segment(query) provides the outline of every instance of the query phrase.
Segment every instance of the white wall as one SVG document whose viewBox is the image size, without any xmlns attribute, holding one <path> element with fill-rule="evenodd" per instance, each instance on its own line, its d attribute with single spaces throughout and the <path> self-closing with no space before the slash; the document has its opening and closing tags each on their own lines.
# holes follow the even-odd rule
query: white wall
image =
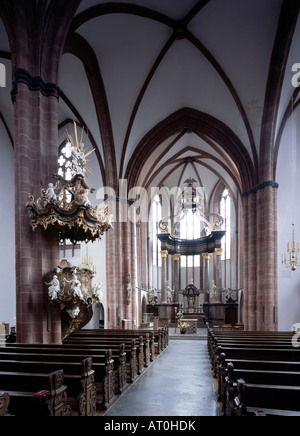
<svg viewBox="0 0 300 436">
<path fill-rule="evenodd" d="M 276 180 L 279 184 L 278 195 L 278 320 L 279 330 L 291 330 L 292 324 L 300 322 L 300 267 L 294 272 L 289 269 L 282 268 L 281 260 L 281 255 L 287 248 L 287 242 L 291 242 L 292 234 L 292 223 L 295 223 L 295 239 L 300 241 L 300 181 L 299 177 L 300 161 L 300 128 L 296 133 L 296 125 L 299 126 L 300 114 L 295 113 L 293 123 L 289 122 L 286 127 L 281 143 L 278 159 Z M 293 176 L 293 167 L 295 171 Z M 292 123 L 294 127 L 292 130 Z"/>
<path fill-rule="evenodd" d="M 93 243 L 86 244 L 84 243 L 81 244 L 81 254 L 83 257 L 86 256 L 86 250 L 88 246 L 88 255 L 91 257 L 96 268 L 96 274 L 92 281 L 93 285 L 97 283 L 103 283 L 104 294 L 102 304 L 104 308 L 105 314 L 105 326 L 107 329 L 107 298 L 106 275 L 106 257 L 105 250 L 106 252 L 105 233 L 102 237 L 101 241 L 98 240 Z M 99 328 L 99 311 L 94 305 L 93 312 L 94 314 L 92 320 L 84 327 L 91 329 L 95 328 Z M 82 262 L 80 258 L 79 263 Z"/>
<path fill-rule="evenodd" d="M 15 200 L 14 195 L 14 151 L 1 122 L 0 125 L 0 148 L 1 152 L 0 165 L 0 215 L 1 219 L 0 226 L 0 275 L 1 279 L 0 294 L 0 323 L 4 322 L 9 323 L 10 327 L 16 324 L 16 291 L 15 268 L 15 225 L 14 204 Z"/>
</svg>

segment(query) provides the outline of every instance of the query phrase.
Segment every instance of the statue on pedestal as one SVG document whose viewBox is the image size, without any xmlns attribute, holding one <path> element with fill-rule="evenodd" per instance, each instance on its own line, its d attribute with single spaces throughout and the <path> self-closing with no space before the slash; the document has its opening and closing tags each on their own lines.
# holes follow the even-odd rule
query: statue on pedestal
<svg viewBox="0 0 300 436">
<path fill-rule="evenodd" d="M 229 288 L 227 288 L 226 290 L 225 288 L 226 296 L 226 300 L 229 304 L 230 302 L 232 303 L 237 301 L 236 293 L 237 292 Z"/>
<path fill-rule="evenodd" d="M 174 301 L 174 290 L 171 289 L 169 284 L 169 280 L 166 281 L 167 295 L 167 302 L 168 304 L 172 304 Z"/>
<path fill-rule="evenodd" d="M 216 302 L 217 294 L 217 288 L 215 284 L 215 281 L 213 280 L 209 291 L 208 292 L 210 297 L 210 301 L 211 303 L 215 303 Z"/>
</svg>

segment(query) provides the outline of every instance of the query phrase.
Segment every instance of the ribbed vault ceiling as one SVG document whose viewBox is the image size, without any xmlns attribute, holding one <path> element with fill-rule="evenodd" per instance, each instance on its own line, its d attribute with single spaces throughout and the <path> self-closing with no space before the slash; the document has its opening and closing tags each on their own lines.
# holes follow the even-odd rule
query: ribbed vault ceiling
<svg viewBox="0 0 300 436">
<path fill-rule="evenodd" d="M 258 182 L 259 161 L 267 128 L 275 150 L 292 93 L 297 97 L 297 92 L 291 85 L 291 65 L 300 61 L 300 28 L 291 29 L 282 18 L 286 14 L 288 3 L 282 0 L 148 0 L 111 2 L 95 0 L 83 0 L 73 21 L 61 63 L 60 84 L 62 94 L 59 105 L 59 142 L 64 139 L 65 130 L 73 119 L 84 125 L 91 145 L 98 148 L 93 166 L 102 178 L 102 183 L 117 186 L 119 178 L 128 178 L 130 185 L 178 187 L 188 177 L 193 177 L 204 187 L 208 197 L 220 181 L 227 185 L 233 193 L 242 192 Z M 0 109 L 2 126 L 0 133 L 7 143 L 9 133 L 13 138 L 13 108 L 9 101 L 9 89 L 1 93 Z M 3 24 L 0 23 L 0 52 L 10 74 L 9 45 Z M 273 55 L 279 40 L 290 49 L 288 60 L 279 55 Z M 275 75 L 279 70 L 283 79 Z"/>
</svg>

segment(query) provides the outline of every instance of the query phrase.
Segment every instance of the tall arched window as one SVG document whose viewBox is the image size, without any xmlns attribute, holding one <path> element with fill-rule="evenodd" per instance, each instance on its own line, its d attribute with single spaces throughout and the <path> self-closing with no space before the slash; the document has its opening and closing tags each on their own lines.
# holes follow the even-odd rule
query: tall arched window
<svg viewBox="0 0 300 436">
<path fill-rule="evenodd" d="M 220 214 L 224 219 L 225 221 L 224 225 L 224 229 L 226 232 L 226 234 L 222 241 L 223 254 L 222 255 L 222 260 L 229 260 L 231 257 L 231 198 L 229 192 L 227 188 L 225 188 L 222 193 L 220 200 Z"/>
<path fill-rule="evenodd" d="M 66 143 L 60 147 L 59 157 L 58 162 L 59 166 L 58 173 L 61 176 L 66 180 L 71 180 L 73 175 L 72 170 L 72 154 L 71 149 Z"/>
<path fill-rule="evenodd" d="M 157 237 L 158 227 L 158 223 L 161 221 L 162 217 L 162 207 L 159 195 L 156 195 L 153 202 L 152 207 L 152 239 L 153 245 L 152 249 L 153 255 L 153 266 L 161 266 L 161 258 L 160 254 L 161 248 L 161 243 L 159 239 Z"/>
<path fill-rule="evenodd" d="M 58 174 L 66 180 L 71 180 L 74 175 L 74 172 L 72 168 L 72 155 L 71 148 L 66 141 L 61 145 L 59 149 L 58 170 Z M 77 256 L 75 255 L 80 255 L 81 245 L 77 244 L 73 245 L 70 241 L 65 241 L 62 243 L 60 243 L 61 258 L 69 258 Z M 68 194 L 68 201 L 71 201 L 72 197 L 71 194 Z"/>
<path fill-rule="evenodd" d="M 149 224 L 149 284 L 151 288 L 160 289 L 160 280 L 161 272 L 160 267 L 162 266 L 161 253 L 161 241 L 157 238 L 158 230 L 158 224 L 162 218 L 162 207 L 160 195 L 156 195 L 151 205 Z"/>
</svg>

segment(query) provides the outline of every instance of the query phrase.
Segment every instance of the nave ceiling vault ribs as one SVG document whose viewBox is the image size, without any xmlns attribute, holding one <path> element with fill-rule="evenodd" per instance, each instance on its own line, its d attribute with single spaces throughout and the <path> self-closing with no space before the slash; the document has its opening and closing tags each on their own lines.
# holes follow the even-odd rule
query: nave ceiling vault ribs
<svg viewBox="0 0 300 436">
<path fill-rule="evenodd" d="M 254 170 L 253 163 L 246 149 L 232 130 L 215 118 L 195 110 L 188 108 L 184 108 L 171 115 L 162 121 L 147 134 L 138 145 L 133 153 L 127 168 L 125 176 L 129 184 L 129 188 L 135 186 L 139 179 L 141 172 L 141 168 L 154 151 L 158 144 L 162 143 L 170 137 L 186 128 L 200 135 L 204 135 L 209 137 L 223 148 L 236 165 L 242 181 L 240 188 L 244 192 L 248 186 L 254 186 Z"/>
<path fill-rule="evenodd" d="M 268 79 L 266 89 L 265 103 L 264 107 L 261 131 L 259 170 L 259 182 L 263 183 L 264 181 L 274 179 L 276 164 L 275 160 L 276 154 L 276 144 L 275 133 L 282 89 L 287 63 L 300 9 L 300 0 L 284 0 L 282 6 L 276 35 L 271 59 Z"/>
<path fill-rule="evenodd" d="M 78 14 L 73 20 L 69 35 L 69 52 L 72 45 L 72 51 L 77 57 L 81 59 L 86 67 L 86 71 L 93 71 L 89 61 L 86 57 L 85 49 L 79 45 L 74 52 L 74 46 L 70 41 L 75 38 L 79 39 L 79 35 L 74 33 L 81 25 L 97 17 L 108 14 L 118 13 L 131 14 L 155 20 L 164 24 L 172 28 L 174 33 L 165 45 L 155 62 L 144 83 L 134 106 L 130 119 L 123 146 L 120 166 L 119 177 L 122 178 L 124 169 L 125 159 L 129 138 L 134 121 L 142 100 L 151 80 L 170 47 L 174 44 L 177 39 L 183 37 L 190 41 L 206 58 L 218 73 L 229 90 L 240 112 L 248 133 L 250 143 L 253 157 L 254 168 L 257 168 L 257 154 L 249 122 L 239 97 L 233 85 L 218 62 L 199 40 L 187 30 L 188 24 L 202 9 L 210 0 L 200 0 L 195 6 L 181 21 L 176 21 L 164 15 L 152 10 L 137 5 L 116 3 L 107 3 L 94 6 Z M 107 163 L 111 168 L 115 175 L 117 167 L 113 136 L 108 106 L 107 107 L 106 115 L 107 113 L 106 128 L 109 124 L 110 139 L 103 144 L 105 160 L 105 168 L 108 168 Z M 104 100 L 104 104 L 108 105 L 106 98 L 104 86 L 101 81 L 103 88 L 100 94 Z M 96 93 L 97 83 L 90 87 L 93 93 Z M 107 138 L 107 135 L 103 133 L 103 126 L 100 125 L 101 136 Z M 85 48 L 90 44 L 85 40 Z M 99 124 L 101 124 L 101 117 L 98 116 Z M 125 173 L 128 173 L 128 166 Z M 88 50 L 92 51 L 91 46 Z"/>
<path fill-rule="evenodd" d="M 94 71 L 95 62 L 99 70 L 98 60 L 95 58 L 92 62 L 90 57 L 86 56 L 85 49 L 89 48 L 91 54 L 92 49 L 88 40 L 83 44 L 78 42 L 79 35 L 75 33 L 80 26 L 98 16 L 117 13 L 130 14 L 157 21 L 173 29 L 173 34 L 157 59 L 147 77 L 141 90 L 130 119 L 130 123 L 123 146 L 122 159 L 119 176 L 123 176 L 127 143 L 133 123 L 141 101 L 151 79 L 166 53 L 176 40 L 183 37 L 194 45 L 208 60 L 222 78 L 234 99 L 245 123 L 252 151 L 253 169 L 257 170 L 257 160 L 256 151 L 250 126 L 239 97 L 233 85 L 217 61 L 201 42 L 191 33 L 187 29 L 189 22 L 208 4 L 210 0 L 200 0 L 182 20 L 176 21 L 165 15 L 141 6 L 121 3 L 105 3 L 89 8 L 75 16 L 72 21 L 66 47 L 72 45 L 72 50 L 76 51 L 76 56 L 85 64 L 88 78 L 88 71 Z M 299 0 L 284 0 L 282 6 L 272 57 L 266 93 L 260 148 L 260 157 L 261 169 L 264 164 L 262 155 L 266 155 L 266 144 L 271 144 L 275 164 L 278 151 L 278 147 L 274 144 L 275 128 L 285 67 L 299 12 Z M 100 129 L 103 140 L 104 156 L 104 162 L 101 170 L 109 170 L 111 180 L 116 179 L 117 167 L 115 149 L 111 122 L 104 87 L 99 92 L 99 83 L 90 84 L 94 97 L 94 102 L 98 101 L 102 109 L 107 105 L 106 110 L 100 113 L 99 106 L 97 111 Z M 49 27 L 43 31 L 50 38 Z M 103 113 L 108 114 L 103 123 Z M 272 129 L 267 128 L 271 119 Z M 240 175 L 242 167 L 238 164 Z M 51 9 L 55 3 L 51 2 Z M 250 183 L 255 184 L 256 180 Z M 275 93 L 273 88 L 275 83 Z M 125 173 L 129 173 L 127 168 Z"/>
<path fill-rule="evenodd" d="M 160 173 L 162 173 L 162 177 L 158 185 L 161 186 L 172 173 L 181 166 L 191 164 L 197 177 L 199 185 L 203 187 L 196 164 L 201 167 L 201 166 L 206 168 L 210 171 L 215 174 L 221 179 L 223 179 L 219 172 L 212 166 L 203 161 L 203 159 L 208 159 L 214 162 L 226 171 L 237 187 L 242 195 L 241 187 L 241 181 L 238 172 L 230 168 L 228 160 L 226 156 L 223 156 L 222 160 L 221 160 L 207 152 L 202 151 L 196 148 L 190 147 L 186 147 L 167 160 L 157 167 L 162 158 L 165 153 L 162 153 L 149 171 L 142 184 L 147 190 L 152 185 L 153 181 L 157 178 Z M 179 158 L 187 152 L 196 153 L 196 156 L 185 158 Z M 165 174 L 163 174 L 166 170 L 167 165 L 173 167 Z M 178 182 L 179 187 L 181 184 L 182 178 L 180 175 Z"/>
</svg>

